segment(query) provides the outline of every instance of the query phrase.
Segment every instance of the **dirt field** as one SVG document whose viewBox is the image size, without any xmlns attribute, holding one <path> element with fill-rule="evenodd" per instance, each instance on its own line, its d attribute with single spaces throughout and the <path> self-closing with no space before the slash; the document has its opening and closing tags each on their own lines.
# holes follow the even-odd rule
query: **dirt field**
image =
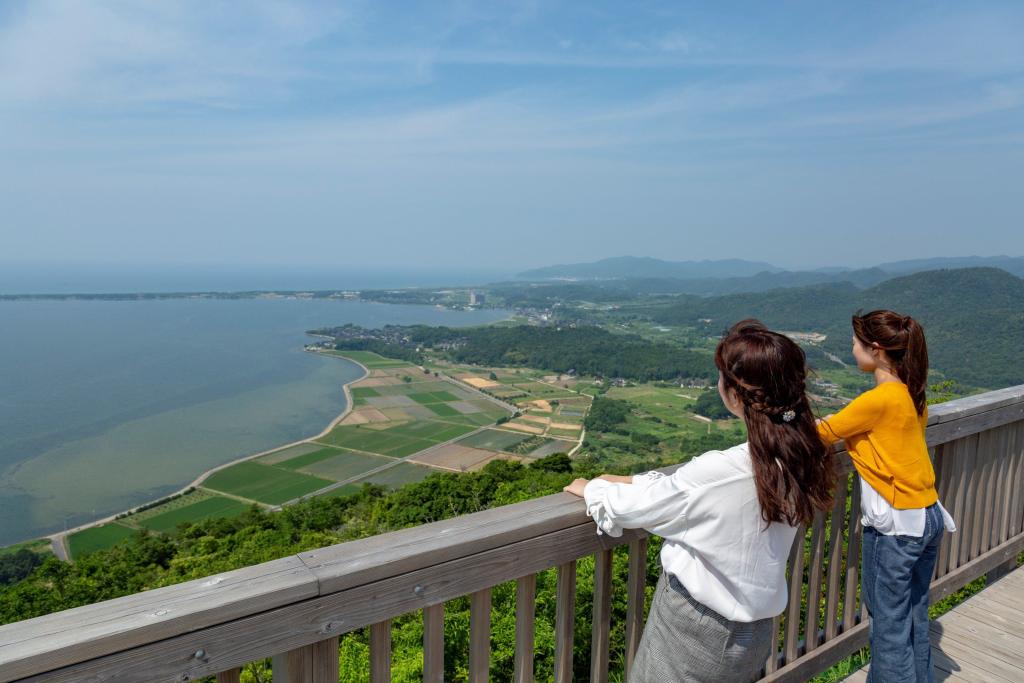
<svg viewBox="0 0 1024 683">
<path fill-rule="evenodd" d="M 546 412 L 552 412 L 552 407 L 548 400 L 534 400 L 528 402 L 528 405 L 541 411 Z"/>
<path fill-rule="evenodd" d="M 556 429 L 570 430 L 579 431 L 582 426 L 577 424 L 563 423 L 551 422 L 549 427 Z"/>
<path fill-rule="evenodd" d="M 550 418 L 548 417 L 526 414 L 528 415 L 522 415 L 519 419 L 537 423 L 542 424 L 546 426 L 550 423 Z"/>
<path fill-rule="evenodd" d="M 499 386 L 499 383 L 480 377 L 472 376 L 459 377 L 465 383 L 476 388 L 486 388 Z"/>
<path fill-rule="evenodd" d="M 353 386 L 362 387 L 370 387 L 387 386 L 400 384 L 404 383 L 399 378 L 384 376 L 382 377 L 371 377 L 363 380 Z"/>
<path fill-rule="evenodd" d="M 513 422 L 507 422 L 501 427 L 534 434 L 543 434 L 544 429 L 529 425 Z"/>
<path fill-rule="evenodd" d="M 274 464 L 288 460 L 302 455 L 320 450 L 322 446 L 315 444 L 306 443 L 279 450 L 257 459 L 261 462 L 267 464 Z"/>
<path fill-rule="evenodd" d="M 371 422 L 387 422 L 390 418 L 378 409 L 372 408 L 361 408 L 350 413 L 340 424 L 348 425 L 353 424 L 363 424 Z"/>
<path fill-rule="evenodd" d="M 463 446 L 455 444 L 450 444 L 439 449 L 435 449 L 409 461 L 455 471 L 472 470 L 482 466 L 499 454 L 492 451 Z"/>
</svg>

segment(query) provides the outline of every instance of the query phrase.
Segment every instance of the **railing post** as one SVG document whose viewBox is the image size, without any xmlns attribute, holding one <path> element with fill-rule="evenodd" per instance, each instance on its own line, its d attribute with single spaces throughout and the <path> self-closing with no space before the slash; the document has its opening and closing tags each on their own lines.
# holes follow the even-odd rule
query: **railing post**
<svg viewBox="0 0 1024 683">
<path fill-rule="evenodd" d="M 821 593 L 824 564 L 824 528 L 825 516 L 824 512 L 817 512 L 813 521 L 811 540 L 811 549 L 807 597 L 804 640 L 806 653 L 813 651 L 819 645 L 819 616 L 821 609 Z"/>
<path fill-rule="evenodd" d="M 645 598 L 647 546 L 648 542 L 646 537 L 630 542 L 629 548 L 628 593 L 625 644 L 625 678 L 628 679 L 643 631 Z"/>
<path fill-rule="evenodd" d="M 335 636 L 273 657 L 272 665 L 274 683 L 337 683 L 339 676 L 339 666 L 338 655 L 339 637 Z"/>
<path fill-rule="evenodd" d="M 556 683 L 570 683 L 573 679 L 573 664 L 576 576 L 576 562 L 572 561 L 559 566 L 557 572 L 554 679 Z"/>
<path fill-rule="evenodd" d="M 425 683 L 443 683 L 444 671 L 444 604 L 439 604 L 423 608 L 424 634 L 424 660 L 423 679 Z"/>
<path fill-rule="evenodd" d="M 790 576 L 788 585 L 789 601 L 785 614 L 784 660 L 787 664 L 795 660 L 799 655 L 799 627 L 801 607 L 804 561 L 804 546 L 807 529 L 802 523 L 798 528 L 792 545 L 788 563 Z"/>
<path fill-rule="evenodd" d="M 489 679 L 490 653 L 491 605 L 491 589 L 487 588 L 473 593 L 470 602 L 470 641 L 469 664 L 469 683 L 487 683 Z"/>
<path fill-rule="evenodd" d="M 370 625 L 370 683 L 389 683 L 391 679 L 391 624 L 390 619 Z"/>
<path fill-rule="evenodd" d="M 608 677 L 611 592 L 612 550 L 601 550 L 595 554 L 595 567 L 593 605 L 591 659 L 591 673 L 590 680 L 594 683 L 607 683 Z"/>
<path fill-rule="evenodd" d="M 847 527 L 848 531 L 848 544 L 843 616 L 843 632 L 849 631 L 857 622 L 857 606 L 862 532 L 860 504 L 861 496 L 860 483 L 858 479 L 854 477 Z"/>
<path fill-rule="evenodd" d="M 851 478 L 849 474 L 841 475 L 838 479 L 834 505 L 831 512 L 829 530 L 829 563 L 827 577 L 825 619 L 825 641 L 831 640 L 837 635 L 841 621 L 838 611 L 842 574 L 842 562 L 843 539 L 845 527 L 845 516 L 848 486 Z M 857 485 L 855 478 L 852 485 Z"/>
<path fill-rule="evenodd" d="M 241 668 L 237 667 L 226 671 L 217 673 L 217 683 L 240 683 L 240 676 Z"/>
<path fill-rule="evenodd" d="M 518 683 L 533 683 L 534 633 L 534 625 L 536 594 L 536 575 L 531 574 L 517 579 L 516 602 L 516 641 L 515 648 L 514 681 Z"/>
</svg>

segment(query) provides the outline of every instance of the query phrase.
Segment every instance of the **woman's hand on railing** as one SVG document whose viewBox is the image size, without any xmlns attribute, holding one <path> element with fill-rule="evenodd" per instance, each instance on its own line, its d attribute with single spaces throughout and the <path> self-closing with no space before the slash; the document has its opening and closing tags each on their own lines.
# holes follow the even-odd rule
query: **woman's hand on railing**
<svg viewBox="0 0 1024 683">
<path fill-rule="evenodd" d="M 563 488 L 563 491 L 582 497 L 584 494 L 584 489 L 590 480 L 583 478 L 578 478 L 569 485 Z M 614 483 L 632 484 L 632 476 L 627 476 L 608 474 L 601 474 L 598 478 Z"/>
<path fill-rule="evenodd" d="M 563 488 L 563 491 L 581 497 L 584 495 L 584 488 L 589 482 L 589 480 L 584 478 L 577 478 L 569 485 Z"/>
</svg>

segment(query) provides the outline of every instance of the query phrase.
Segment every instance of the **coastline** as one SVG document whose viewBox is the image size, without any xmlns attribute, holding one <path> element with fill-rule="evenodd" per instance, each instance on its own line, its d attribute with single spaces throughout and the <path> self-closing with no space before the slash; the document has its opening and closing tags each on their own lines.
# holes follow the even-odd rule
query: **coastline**
<svg viewBox="0 0 1024 683">
<path fill-rule="evenodd" d="M 274 452 L 306 443 L 323 437 L 338 425 L 353 409 L 353 398 L 349 386 L 370 376 L 370 370 L 363 364 L 350 358 L 320 353 L 305 348 L 306 352 L 325 357 L 345 360 L 356 365 L 363 371 L 362 375 L 343 384 L 342 388 L 346 401 L 346 407 L 326 425 L 323 430 L 316 434 L 252 454 L 243 456 L 204 471 L 191 482 L 173 492 L 154 500 L 141 503 L 136 506 L 78 526 L 40 537 L 50 541 L 52 551 L 57 558 L 63 561 L 71 561 L 68 539 L 70 535 L 90 528 L 110 523 L 123 516 L 132 514 L 158 501 L 178 496 L 201 485 L 205 480 L 217 472 L 242 462 L 258 458 Z M 263 506 L 269 509 L 274 506 Z"/>
</svg>

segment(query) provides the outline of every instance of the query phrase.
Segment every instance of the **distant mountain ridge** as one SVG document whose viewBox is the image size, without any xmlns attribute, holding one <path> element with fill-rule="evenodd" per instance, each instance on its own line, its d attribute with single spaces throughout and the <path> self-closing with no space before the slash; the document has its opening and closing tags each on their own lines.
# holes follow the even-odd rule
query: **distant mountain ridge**
<svg viewBox="0 0 1024 683">
<path fill-rule="evenodd" d="M 590 263 L 553 266 L 525 271 L 517 276 L 520 280 L 539 281 L 565 280 L 602 281 L 619 281 L 620 288 L 631 289 L 641 293 L 688 294 L 711 296 L 748 292 L 762 292 L 781 287 L 799 287 L 820 284 L 846 282 L 861 288 L 869 288 L 897 276 L 938 269 L 957 269 L 975 267 L 994 267 L 1024 278 L 1024 257 L 997 256 L 993 257 L 968 256 L 910 260 L 885 263 L 871 268 L 852 269 L 839 267 L 825 267 L 813 270 L 785 270 L 768 263 L 733 259 L 714 261 L 666 261 L 649 257 L 618 257 Z"/>
<path fill-rule="evenodd" d="M 565 279 L 569 278 L 592 279 L 673 278 L 677 279 L 751 276 L 763 272 L 777 272 L 783 270 L 769 263 L 732 259 L 691 261 L 668 261 L 650 257 L 623 256 L 608 258 L 589 263 L 555 265 L 525 271 L 517 276 L 521 279 Z"/>
</svg>

